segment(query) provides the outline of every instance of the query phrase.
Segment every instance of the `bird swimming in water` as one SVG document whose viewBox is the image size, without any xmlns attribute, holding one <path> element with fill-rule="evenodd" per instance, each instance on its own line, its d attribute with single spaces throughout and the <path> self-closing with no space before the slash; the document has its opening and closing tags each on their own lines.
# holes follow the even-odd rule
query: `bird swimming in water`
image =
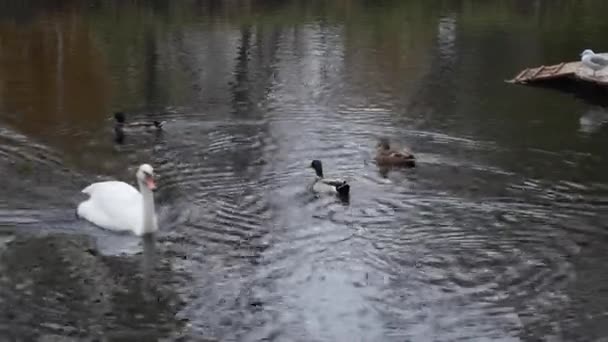
<svg viewBox="0 0 608 342">
<path fill-rule="evenodd" d="M 125 132 L 134 132 L 143 130 L 152 131 L 160 131 L 165 122 L 155 120 L 151 122 L 133 122 L 127 123 L 125 114 L 119 111 L 114 113 L 114 128 L 115 138 L 116 142 L 121 143 L 124 141 L 125 136 Z"/>
<path fill-rule="evenodd" d="M 416 166 L 415 157 L 410 150 L 404 148 L 400 149 L 390 147 L 390 142 L 388 138 L 381 138 L 377 145 L 377 149 L 376 153 L 375 160 L 378 166 L 385 167 L 412 167 Z"/>
<path fill-rule="evenodd" d="M 119 111 L 114 113 L 115 123 L 124 126 L 122 127 L 137 128 L 151 128 L 160 130 L 166 121 L 162 121 L 154 120 L 151 122 L 134 122 L 126 123 L 126 117 L 124 113 Z"/>
<path fill-rule="evenodd" d="M 345 180 L 341 179 L 333 178 L 335 179 L 325 178 L 324 176 L 322 164 L 320 160 L 313 160 L 310 167 L 314 169 L 316 173 L 316 179 L 312 186 L 313 193 L 322 194 L 330 194 L 337 195 L 344 198 L 349 196 L 350 186 Z"/>
</svg>

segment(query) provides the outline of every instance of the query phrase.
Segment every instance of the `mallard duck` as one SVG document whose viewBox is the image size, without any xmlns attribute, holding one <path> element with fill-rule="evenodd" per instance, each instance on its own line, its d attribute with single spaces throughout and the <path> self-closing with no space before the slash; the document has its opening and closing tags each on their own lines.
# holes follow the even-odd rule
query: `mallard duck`
<svg viewBox="0 0 608 342">
<path fill-rule="evenodd" d="M 126 115 L 122 112 L 114 112 L 115 127 L 120 127 L 123 129 L 127 128 L 130 129 L 143 129 L 141 128 L 148 129 L 161 130 L 165 122 L 161 121 L 154 120 L 151 122 L 132 122 L 126 123 Z"/>
<path fill-rule="evenodd" d="M 145 130 L 159 131 L 162 130 L 162 127 L 165 122 L 155 120 L 151 122 L 134 122 L 126 123 L 126 118 L 124 112 L 114 112 L 114 126 L 115 140 L 120 143 L 124 142 L 125 131 L 130 132 Z"/>
<path fill-rule="evenodd" d="M 391 148 L 389 140 L 384 138 L 378 142 L 377 147 L 377 153 L 375 159 L 376 163 L 380 166 L 391 166 L 414 167 L 415 165 L 415 158 L 413 154 L 407 149 L 403 149 L 399 150 Z"/>
<path fill-rule="evenodd" d="M 349 195 L 350 186 L 345 180 L 339 179 L 332 179 L 324 178 L 322 164 L 320 160 L 313 160 L 310 167 L 314 169 L 316 173 L 316 180 L 312 186 L 312 190 L 316 193 L 321 194 L 333 194 L 338 195 L 344 197 Z"/>
</svg>

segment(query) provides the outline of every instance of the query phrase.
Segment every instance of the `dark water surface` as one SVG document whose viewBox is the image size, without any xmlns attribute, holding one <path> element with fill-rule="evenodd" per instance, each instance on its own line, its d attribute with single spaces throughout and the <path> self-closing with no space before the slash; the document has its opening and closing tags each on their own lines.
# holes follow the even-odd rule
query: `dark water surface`
<svg viewBox="0 0 608 342">
<path fill-rule="evenodd" d="M 166 1 L 0 1 L 0 268 L 0 335 L 10 340 L 79 340 L 104 336 L 121 340 L 165 340 L 280 341 L 593 341 L 608 337 L 608 231 L 605 223 L 608 206 L 608 113 L 602 106 L 605 92 L 591 100 L 555 90 L 520 87 L 503 83 L 523 67 L 575 60 L 584 48 L 607 51 L 606 1 Z M 144 161 L 152 164 L 160 175 L 158 197 L 161 231 L 153 245 L 129 235 L 111 234 L 74 217 L 83 186 L 102 179 L 119 179 L 134 183 L 135 168 Z M 381 135 L 408 146 L 417 154 L 418 168 L 383 174 L 372 161 L 375 143 Z M 331 198 L 314 199 L 306 190 L 313 178 L 310 160 L 323 159 L 327 174 L 348 177 L 353 195 L 348 205 Z M 113 144 L 110 113 L 124 109 L 132 120 L 167 120 L 163 134 L 130 134 L 123 145 Z"/>
</svg>

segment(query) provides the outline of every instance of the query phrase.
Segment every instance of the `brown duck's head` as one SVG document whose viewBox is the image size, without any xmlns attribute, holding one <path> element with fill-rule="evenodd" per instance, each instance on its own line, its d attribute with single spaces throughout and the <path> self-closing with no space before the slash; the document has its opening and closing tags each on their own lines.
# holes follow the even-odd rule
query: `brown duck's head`
<svg viewBox="0 0 608 342">
<path fill-rule="evenodd" d="M 381 138 L 380 138 L 377 144 L 377 148 L 380 149 L 385 150 L 389 150 L 390 148 L 390 141 L 388 138 L 384 137 L 383 137 Z"/>
</svg>

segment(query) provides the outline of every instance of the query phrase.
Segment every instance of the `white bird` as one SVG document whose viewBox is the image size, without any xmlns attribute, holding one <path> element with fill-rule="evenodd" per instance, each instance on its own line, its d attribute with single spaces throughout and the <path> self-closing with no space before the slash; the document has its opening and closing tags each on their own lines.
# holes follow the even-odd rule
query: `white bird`
<svg viewBox="0 0 608 342">
<path fill-rule="evenodd" d="M 600 70 L 608 66 L 608 59 L 604 57 L 597 55 L 590 49 L 585 49 L 581 54 L 581 58 L 582 64 L 589 68 L 593 70 L 593 76 L 595 77 L 596 71 Z"/>
<path fill-rule="evenodd" d="M 98 226 L 112 231 L 130 231 L 139 236 L 158 231 L 153 192 L 156 188 L 153 168 L 147 164 L 141 164 L 136 173 L 136 178 L 140 191 L 125 182 L 117 181 L 107 181 L 94 183 L 84 188 L 82 192 L 88 194 L 90 198 L 80 203 L 77 209 L 77 215 Z"/>
</svg>

